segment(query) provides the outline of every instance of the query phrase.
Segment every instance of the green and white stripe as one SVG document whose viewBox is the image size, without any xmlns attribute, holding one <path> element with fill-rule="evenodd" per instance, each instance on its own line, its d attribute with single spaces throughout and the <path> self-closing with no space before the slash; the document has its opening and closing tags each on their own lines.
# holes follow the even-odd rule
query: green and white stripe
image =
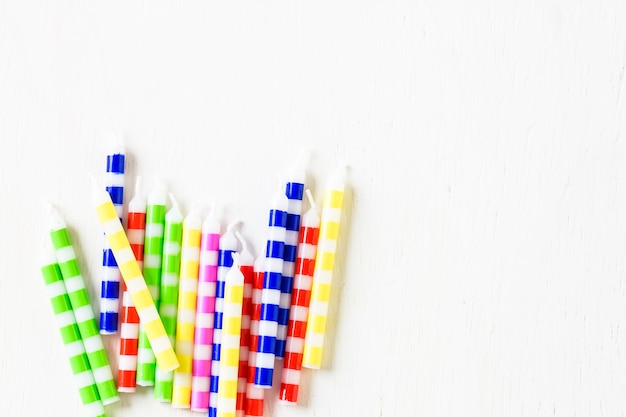
<svg viewBox="0 0 626 417">
<path fill-rule="evenodd" d="M 163 243 L 165 214 L 166 208 L 166 196 L 163 187 L 159 186 L 147 196 L 146 223 L 144 245 L 143 275 L 156 307 L 159 308 L 160 296 L 160 289 Z M 140 320 L 138 348 L 138 358 L 136 382 L 141 386 L 153 386 L 155 382 L 156 359 L 152 350 L 142 322 Z"/>
<path fill-rule="evenodd" d="M 175 344 L 180 269 L 183 217 L 173 196 L 170 194 L 173 206 L 167 213 L 165 217 L 165 223 L 162 270 L 160 289 L 161 293 L 159 312 L 167 334 L 172 344 Z M 173 385 L 173 371 L 164 372 L 157 367 L 156 371 L 154 396 L 156 400 L 164 402 L 171 402 Z"/>
<path fill-rule="evenodd" d="M 85 349 L 103 405 L 111 404 L 119 400 L 119 396 L 99 330 L 95 318 L 90 301 L 69 234 L 65 223 L 58 213 L 52 210 L 50 234 L 52 243 L 63 280 Z"/>
<path fill-rule="evenodd" d="M 87 417 L 105 417 L 105 413 L 89 362 L 77 324 L 62 276 L 53 251 L 48 242 L 41 264 L 41 271 L 48 295 L 71 368 L 81 401 L 84 406 Z"/>
</svg>

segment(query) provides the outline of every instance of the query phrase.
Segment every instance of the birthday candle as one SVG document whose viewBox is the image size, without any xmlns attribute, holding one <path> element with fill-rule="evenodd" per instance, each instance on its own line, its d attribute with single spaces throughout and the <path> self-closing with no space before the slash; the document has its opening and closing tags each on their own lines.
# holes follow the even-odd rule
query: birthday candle
<svg viewBox="0 0 626 417">
<path fill-rule="evenodd" d="M 218 261 L 219 245 L 221 226 L 215 214 L 215 205 L 203 222 L 200 255 L 196 317 L 196 323 L 194 339 L 194 348 L 192 374 L 191 411 L 206 412 L 209 406 L 211 363 L 215 306 L 215 301 Z"/>
<path fill-rule="evenodd" d="M 272 384 L 275 358 L 276 340 L 278 320 L 278 313 L 281 294 L 281 286 L 288 203 L 284 192 L 278 192 L 273 198 L 269 216 L 269 230 L 266 251 L 266 259 L 262 297 L 261 318 L 260 316 L 258 348 L 256 358 L 255 384 L 264 388 L 270 388 Z"/>
<path fill-rule="evenodd" d="M 120 331 L 120 342 L 118 370 L 118 392 L 135 392 L 136 387 L 137 354 L 138 348 L 139 318 L 126 286 L 122 279 L 122 309 Z M 146 202 L 141 193 L 141 178 L 137 177 L 135 189 L 135 195 L 128 205 L 128 217 L 127 221 L 128 239 L 140 269 L 142 268 L 143 260 L 146 208 Z"/>
<path fill-rule="evenodd" d="M 113 334 L 117 332 L 118 328 L 120 283 L 121 277 L 116 261 L 105 239 L 103 250 L 103 266 L 101 282 L 100 317 L 100 332 L 103 334 Z M 113 202 L 120 221 L 122 221 L 123 215 L 124 181 L 125 157 L 124 149 L 120 147 L 114 150 L 107 155 L 106 173 L 106 190 L 109 194 Z"/>
<path fill-rule="evenodd" d="M 321 365 L 324 339 L 333 272 L 337 248 L 337 244 L 345 184 L 343 177 L 345 169 L 341 169 L 332 179 L 325 193 L 322 211 L 318 245 L 314 273 L 303 354 L 303 362 L 301 366 L 312 369 L 319 369 Z"/>
<path fill-rule="evenodd" d="M 166 210 L 166 194 L 161 185 L 157 183 L 157 188 L 148 195 L 146 213 L 146 224 L 145 235 L 143 273 L 145 281 L 157 309 L 159 305 L 160 295 L 160 285 L 162 261 L 164 219 Z M 137 384 L 141 386 L 153 386 L 155 381 L 155 370 L 156 360 L 148 339 L 144 323 L 140 321 L 139 334 L 137 375 Z"/>
<path fill-rule="evenodd" d="M 279 391 L 279 400 L 289 404 L 297 404 L 301 374 L 302 358 L 313 276 L 319 233 L 320 218 L 317 213 L 314 201 L 308 188 L 306 192 L 311 208 L 304 214 L 300 231 L 290 314 L 283 371 L 281 377 L 281 383 Z"/>
<path fill-rule="evenodd" d="M 74 381 L 79 393 L 80 398 L 85 410 L 87 417 L 106 417 L 94 377 L 84 346 L 61 273 L 52 248 L 48 239 L 46 239 L 46 245 L 41 263 L 41 271 L 48 295 L 56 320 L 57 324 L 74 377 Z"/>
<path fill-rule="evenodd" d="M 239 364 L 237 394 L 236 409 L 237 417 L 243 417 L 245 412 L 245 406 L 247 383 L 250 336 L 251 311 L 252 305 L 252 289 L 254 277 L 254 258 L 247 245 L 246 241 L 240 233 L 236 232 L 237 237 L 241 243 L 242 249 L 239 255 L 240 264 L 239 268 L 244 277 L 244 285 L 242 305 L 242 312 L 239 357 Z"/>
<path fill-rule="evenodd" d="M 61 215 L 50 205 L 50 235 L 62 276 L 77 323 L 94 376 L 103 406 L 119 401 L 119 396 L 95 318 L 90 301 L 71 240 L 65 223 Z M 105 190 L 100 191 L 107 195 Z"/>
<path fill-rule="evenodd" d="M 249 345 L 248 368 L 245 409 L 244 416 L 256 417 L 263 416 L 265 389 L 255 386 L 255 376 L 256 354 L 258 343 L 258 330 L 261 311 L 261 299 L 264 277 L 264 270 L 265 256 L 259 256 L 254 263 L 253 272 L 253 285 L 251 305 L 250 341 Z"/>
<path fill-rule="evenodd" d="M 165 224 L 162 263 L 159 312 L 170 341 L 174 346 L 175 341 L 179 290 L 179 278 L 181 259 L 181 246 L 182 240 L 183 218 L 178 205 L 171 193 L 172 208 L 165 215 Z M 173 371 L 163 371 L 156 368 L 154 395 L 156 400 L 164 402 L 171 402 L 173 385 Z"/>
<path fill-rule="evenodd" d="M 234 233 L 234 229 L 238 222 L 229 224 L 226 231 L 220 238 L 219 245 L 216 290 L 214 322 L 212 355 L 210 385 L 209 406 L 208 417 L 217 417 L 217 397 L 219 385 L 219 378 L 221 345 L 222 323 L 224 303 L 224 293 L 226 276 L 233 264 L 232 254 L 237 251 L 237 240 Z"/>
<path fill-rule="evenodd" d="M 117 216 L 109 194 L 98 189 L 94 184 L 92 191 L 92 197 L 96 212 L 117 262 L 140 319 L 144 326 L 146 334 L 155 356 L 158 366 L 166 371 L 175 369 L 180 365 L 166 332 L 139 266 L 134 255 L 125 232 Z"/>
<path fill-rule="evenodd" d="M 221 351 L 217 413 L 217 417 L 235 417 L 238 379 L 239 359 L 242 313 L 242 306 L 244 286 L 244 277 L 240 269 L 239 255 L 234 252 L 233 257 L 234 264 L 227 274 L 224 295 L 223 326 L 222 330 Z"/>
<path fill-rule="evenodd" d="M 174 373 L 172 400 L 172 406 L 176 408 L 190 408 L 193 349 L 199 266 L 202 221 L 193 208 L 184 220 L 183 227 L 180 278 L 180 286 L 178 304 L 178 312 L 176 334 L 176 352 L 181 365 Z"/>
<path fill-rule="evenodd" d="M 276 341 L 276 358 L 283 358 L 285 354 L 285 345 L 287 337 L 287 329 L 290 308 L 297 248 L 304 187 L 305 173 L 303 169 L 299 167 L 292 172 L 286 186 L 286 195 L 288 202 L 286 228 L 281 285 L 281 291 L 278 316 L 278 325 Z"/>
</svg>

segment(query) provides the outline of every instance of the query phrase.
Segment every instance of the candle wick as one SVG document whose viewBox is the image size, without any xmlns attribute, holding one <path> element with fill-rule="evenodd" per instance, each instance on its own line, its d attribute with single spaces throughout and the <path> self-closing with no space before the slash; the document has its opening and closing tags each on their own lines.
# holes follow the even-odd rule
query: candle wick
<svg viewBox="0 0 626 417">
<path fill-rule="evenodd" d="M 178 203 L 173 194 L 174 193 L 169 193 L 169 196 L 173 206 L 177 211 L 181 211 L 180 210 Z"/>
<path fill-rule="evenodd" d="M 307 188 L 305 191 L 306 194 L 311 208 L 312 208 L 316 211 L 317 211 L 316 204 L 313 197 L 311 192 L 310 189 Z"/>
<path fill-rule="evenodd" d="M 135 187 L 135 195 L 140 195 L 142 190 L 141 189 L 142 182 L 142 178 L 139 174 L 136 178 Z"/>
<path fill-rule="evenodd" d="M 242 223 L 242 221 L 238 219 L 228 225 L 227 227 L 227 231 L 229 231 L 229 232 L 233 230 L 241 224 L 239 223 Z"/>
<path fill-rule="evenodd" d="M 242 247 L 242 251 L 248 251 L 247 243 L 239 231 L 238 230 L 234 232 L 237 238 L 238 238 L 241 243 Z"/>
</svg>

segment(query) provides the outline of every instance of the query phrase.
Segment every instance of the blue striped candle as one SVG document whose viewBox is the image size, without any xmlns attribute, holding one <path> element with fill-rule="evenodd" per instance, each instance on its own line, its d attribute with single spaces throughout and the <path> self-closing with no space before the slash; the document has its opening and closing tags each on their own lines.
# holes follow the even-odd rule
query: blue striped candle
<svg viewBox="0 0 626 417">
<path fill-rule="evenodd" d="M 217 410 L 221 348 L 223 318 L 224 306 L 224 295 L 226 280 L 226 275 L 233 265 L 233 259 L 232 255 L 237 251 L 238 242 L 233 229 L 238 223 L 229 224 L 225 233 L 221 236 L 219 241 L 218 262 L 215 304 L 211 368 L 210 383 L 209 404 L 208 417 L 217 417 Z"/>
<path fill-rule="evenodd" d="M 288 200 L 281 187 L 281 191 L 276 193 L 272 201 L 269 217 L 269 224 L 268 237 L 265 254 L 266 259 L 261 300 L 261 312 L 259 326 L 255 373 L 255 385 L 264 388 L 270 388 L 272 385 L 275 357 L 279 309 L 281 294 L 284 249 L 286 232 Z"/>
<path fill-rule="evenodd" d="M 283 267 L 281 283 L 281 292 L 278 316 L 278 324 L 275 353 L 277 358 L 283 358 L 285 354 L 285 350 L 293 284 L 295 268 L 296 255 L 300 226 L 300 221 L 304 188 L 305 174 L 304 170 L 298 170 L 291 175 L 286 186 L 286 195 L 288 202 L 284 251 L 283 260 Z"/>
<path fill-rule="evenodd" d="M 104 239 L 103 254 L 102 263 L 103 267 L 101 283 L 100 322 L 99 326 L 101 334 L 115 334 L 118 330 L 120 283 L 121 275 L 115 259 L 106 239 Z M 112 200 L 119 218 L 122 222 L 123 215 L 124 187 L 125 155 L 124 149 L 121 146 L 111 151 L 107 156 L 105 186 Z"/>
</svg>

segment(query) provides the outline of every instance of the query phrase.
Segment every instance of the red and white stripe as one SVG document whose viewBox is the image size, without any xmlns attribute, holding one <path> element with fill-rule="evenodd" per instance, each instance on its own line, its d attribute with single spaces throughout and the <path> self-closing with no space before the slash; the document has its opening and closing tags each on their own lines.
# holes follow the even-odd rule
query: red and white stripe
<svg viewBox="0 0 626 417">
<path fill-rule="evenodd" d="M 316 211 L 314 203 L 308 188 L 306 192 L 312 207 L 306 212 L 302 219 L 298 243 L 296 265 L 286 343 L 284 363 L 279 392 L 279 401 L 290 404 L 297 404 L 301 373 L 304 345 L 313 277 L 320 227 L 320 218 Z"/>
<path fill-rule="evenodd" d="M 264 277 L 264 269 L 265 257 L 262 255 L 255 260 L 253 271 L 253 276 L 251 306 L 250 317 L 251 317 L 250 328 L 247 383 L 244 415 L 247 417 L 254 417 L 263 416 L 265 389 L 254 385 L 255 377 L 256 353 L 258 342 L 259 324 L 260 318 L 262 293 Z"/>
<path fill-rule="evenodd" d="M 137 311 L 132 302 L 130 294 L 127 290 L 126 283 L 122 279 L 122 302 L 118 375 L 118 392 L 135 392 L 136 388 L 137 353 L 138 349 L 139 318 Z M 137 177 L 135 196 L 128 204 L 127 233 L 130 245 L 140 268 L 142 268 L 145 230 L 146 210 L 146 201 L 140 194 L 140 177 Z"/>
</svg>

